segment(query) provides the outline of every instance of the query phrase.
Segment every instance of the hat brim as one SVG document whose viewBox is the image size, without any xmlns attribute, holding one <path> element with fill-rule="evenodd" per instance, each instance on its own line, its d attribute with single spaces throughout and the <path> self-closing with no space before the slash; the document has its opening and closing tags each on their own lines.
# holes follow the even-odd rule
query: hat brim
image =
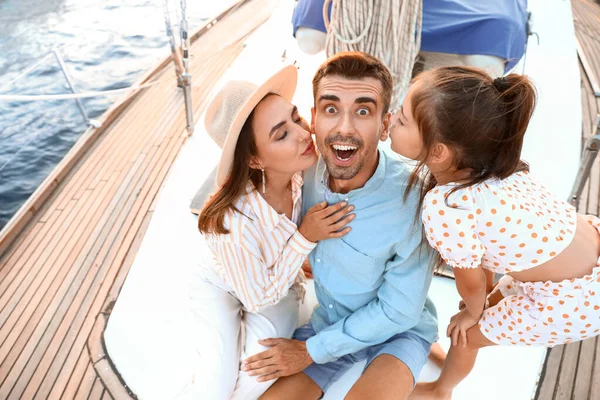
<svg viewBox="0 0 600 400">
<path fill-rule="evenodd" d="M 217 171 L 216 182 L 218 186 L 222 186 L 229 176 L 233 163 L 235 150 L 238 140 L 240 132 L 249 115 L 263 98 L 270 93 L 278 94 L 288 101 L 292 100 L 297 84 L 297 71 L 295 67 L 290 65 L 285 67 L 269 78 L 254 92 L 240 109 L 234 118 L 224 143 L 220 160 Z"/>
</svg>

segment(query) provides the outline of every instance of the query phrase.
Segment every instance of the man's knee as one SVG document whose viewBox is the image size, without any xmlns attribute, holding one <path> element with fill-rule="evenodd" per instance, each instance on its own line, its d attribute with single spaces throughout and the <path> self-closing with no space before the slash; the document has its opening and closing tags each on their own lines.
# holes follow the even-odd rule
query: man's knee
<svg viewBox="0 0 600 400">
<path fill-rule="evenodd" d="M 293 375 L 281 378 L 274 383 L 260 398 L 262 400 L 271 400 L 288 399 L 292 400 L 297 399 L 314 399 L 316 400 L 322 397 L 323 393 L 321 389 L 312 379 L 302 372 Z"/>
<path fill-rule="evenodd" d="M 373 368 L 371 372 L 374 375 L 383 377 L 382 373 L 393 378 L 399 382 L 406 383 L 410 383 L 411 388 L 415 386 L 416 379 L 410 367 L 402 360 L 390 354 L 381 354 L 374 359 L 365 371 L 365 374 L 369 369 Z"/>
<path fill-rule="evenodd" d="M 394 399 L 404 399 L 413 391 L 415 379 L 411 370 L 403 361 L 389 354 L 381 354 L 374 359 L 347 395 L 346 400 L 362 399 L 367 398 Z"/>
</svg>

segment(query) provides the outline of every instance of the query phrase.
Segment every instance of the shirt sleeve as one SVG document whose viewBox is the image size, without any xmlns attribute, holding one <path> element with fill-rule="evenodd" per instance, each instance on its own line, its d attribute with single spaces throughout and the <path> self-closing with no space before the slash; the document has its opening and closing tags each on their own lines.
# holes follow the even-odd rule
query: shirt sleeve
<svg viewBox="0 0 600 400">
<path fill-rule="evenodd" d="M 224 274 L 234 290 L 238 298 L 247 310 L 255 313 L 278 302 L 287 295 L 289 289 L 295 282 L 304 260 L 317 244 L 306 240 L 303 235 L 296 230 L 290 237 L 281 250 L 279 256 L 273 265 L 266 265 L 261 249 L 258 232 L 253 229 L 252 225 L 248 223 L 241 241 L 237 243 L 227 239 L 224 235 L 215 235 L 212 244 L 213 251 L 224 268 Z"/>
<path fill-rule="evenodd" d="M 424 199 L 422 217 L 426 236 L 429 243 L 441 256 L 447 264 L 454 268 L 476 268 L 480 266 L 485 249 L 476 231 L 478 214 L 482 211 L 475 207 L 469 190 L 455 192 L 446 200 L 447 195 L 438 189 L 432 189 Z"/>
<path fill-rule="evenodd" d="M 344 355 L 353 353 L 370 346 L 382 343 L 395 335 L 409 330 L 417 325 L 422 317 L 429 287 L 433 276 L 433 265 L 431 257 L 432 252 L 425 246 L 421 245 L 421 235 L 417 233 L 410 238 L 410 243 L 401 243 L 398 247 L 396 254 L 386 265 L 383 277 L 383 282 L 378 291 L 376 298 L 353 313 L 321 331 L 307 340 L 307 349 L 314 362 L 321 364 L 332 361 Z"/>
</svg>

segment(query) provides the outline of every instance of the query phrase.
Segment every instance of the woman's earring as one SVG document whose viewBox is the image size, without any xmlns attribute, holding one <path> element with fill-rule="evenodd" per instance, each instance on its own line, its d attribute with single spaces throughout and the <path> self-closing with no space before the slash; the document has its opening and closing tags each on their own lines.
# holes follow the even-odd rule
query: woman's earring
<svg viewBox="0 0 600 400">
<path fill-rule="evenodd" d="M 263 168 L 261 168 L 262 176 L 262 193 L 265 194 L 266 192 L 265 174 L 265 173 Z"/>
</svg>

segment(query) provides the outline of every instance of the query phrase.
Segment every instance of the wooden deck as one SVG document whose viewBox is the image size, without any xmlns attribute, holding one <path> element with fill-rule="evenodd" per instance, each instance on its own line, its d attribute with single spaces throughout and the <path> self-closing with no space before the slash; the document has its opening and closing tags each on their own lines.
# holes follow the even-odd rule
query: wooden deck
<svg viewBox="0 0 600 400">
<path fill-rule="evenodd" d="M 596 337 L 580 342 L 553 348 L 548 353 L 536 395 L 536 400 L 600 400 L 600 340 Z M 600 97 L 596 97 L 595 92 L 600 96 L 597 85 L 600 77 L 600 2 L 592 0 L 571 0 L 576 33 L 579 44 L 579 49 L 583 114 L 582 147 L 593 132 L 593 126 L 596 116 L 600 111 Z M 580 213 L 600 215 L 600 158 L 598 158 L 591 171 L 590 178 L 582 194 L 579 210 Z"/>
<path fill-rule="evenodd" d="M 101 399 L 120 398 L 124 388 L 105 389 L 112 383 L 103 381 L 96 371 L 105 367 L 106 360 L 90 353 L 86 345 L 97 317 L 118 294 L 153 213 L 158 192 L 187 136 L 182 90 L 176 86 L 174 64 L 167 59 L 140 82 L 157 82 L 153 86 L 124 99 L 107 112 L 101 128 L 86 132 L 68 155 L 0 234 L 0 399 L 17 399 L 74 398 Z M 223 14 L 213 26 L 205 26 L 194 35 L 191 49 L 194 109 L 196 122 L 205 107 L 209 92 L 243 48 L 243 40 L 268 17 L 269 11 L 257 1 L 250 1 L 228 14 Z"/>
</svg>

